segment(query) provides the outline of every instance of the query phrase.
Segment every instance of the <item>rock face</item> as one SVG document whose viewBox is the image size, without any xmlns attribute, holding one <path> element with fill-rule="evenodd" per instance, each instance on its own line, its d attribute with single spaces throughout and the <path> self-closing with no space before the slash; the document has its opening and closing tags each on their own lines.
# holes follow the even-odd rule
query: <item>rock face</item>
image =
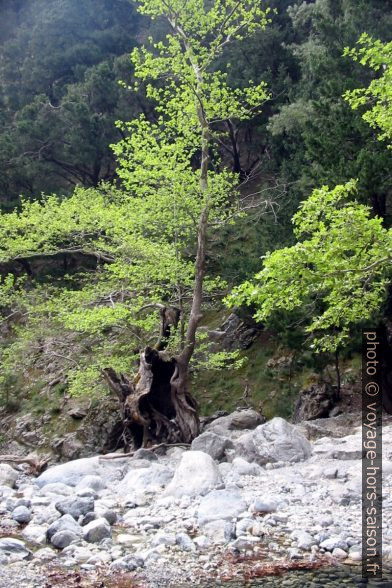
<svg viewBox="0 0 392 588">
<path fill-rule="evenodd" d="M 8 464 L 0 464 L 0 485 L 8 486 L 12 488 L 15 486 L 15 482 L 18 476 L 18 472 Z"/>
<path fill-rule="evenodd" d="M 309 388 L 301 391 L 294 409 L 293 420 L 295 423 L 327 417 L 337 402 L 337 393 L 335 388 L 331 385 L 327 383 L 315 384 Z"/>
<path fill-rule="evenodd" d="M 242 457 L 250 462 L 254 461 L 260 465 L 277 462 L 296 462 L 309 458 L 312 452 L 311 445 L 307 439 L 296 428 L 280 417 L 276 417 L 267 423 L 259 426 L 253 431 L 242 435 L 235 443 L 235 448 L 236 456 Z"/>
<path fill-rule="evenodd" d="M 75 459 L 107 452 L 117 447 L 119 437 L 121 433 L 121 419 L 118 409 L 118 400 L 112 397 L 108 397 L 101 400 L 98 406 L 91 406 L 87 399 L 84 401 L 80 399 L 65 398 L 60 416 L 59 424 L 48 412 L 40 416 L 31 413 L 20 416 L 15 415 L 8 419 L 10 426 L 6 428 L 7 453 L 19 455 L 26 455 L 29 447 L 31 451 L 39 448 L 47 453 L 48 457 L 53 457 L 64 460 Z"/>
<path fill-rule="evenodd" d="M 84 447 L 82 441 L 78 437 L 78 432 L 70 432 L 60 438 L 57 438 L 53 443 L 53 447 L 60 457 L 70 460 L 74 460 L 82 455 Z"/>
<path fill-rule="evenodd" d="M 223 416 L 211 422 L 205 427 L 205 431 L 208 431 L 220 433 L 225 430 L 229 431 L 234 430 L 252 430 L 267 420 L 259 413 L 252 409 L 236 410 L 227 416 Z"/>
<path fill-rule="evenodd" d="M 225 458 L 226 449 L 233 449 L 234 445 L 230 439 L 224 436 L 218 435 L 210 431 L 206 431 L 194 439 L 191 445 L 191 451 L 201 451 L 208 454 L 215 460 L 220 461 Z"/>
<path fill-rule="evenodd" d="M 183 454 L 181 461 L 177 467 L 172 480 L 166 489 L 165 495 L 169 495 L 179 497 L 186 495 L 192 496 L 203 494 L 207 492 L 223 482 L 217 465 L 209 455 L 200 451 L 191 451 Z"/>
<path fill-rule="evenodd" d="M 231 313 L 219 329 L 210 331 L 208 333 L 210 340 L 215 342 L 225 349 L 229 350 L 238 349 L 247 350 L 259 335 L 262 327 L 258 324 L 249 316 L 239 317 L 236 313 Z"/>
</svg>

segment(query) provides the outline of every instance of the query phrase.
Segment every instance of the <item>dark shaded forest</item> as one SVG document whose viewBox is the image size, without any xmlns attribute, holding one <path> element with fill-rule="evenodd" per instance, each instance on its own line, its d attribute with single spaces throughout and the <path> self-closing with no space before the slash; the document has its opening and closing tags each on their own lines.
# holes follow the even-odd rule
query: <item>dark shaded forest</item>
<svg viewBox="0 0 392 588">
<path fill-rule="evenodd" d="M 68 195 L 76 185 L 95 186 L 101 181 L 115 179 L 115 158 L 109 145 L 122 137 L 115 125 L 116 120 L 129 120 L 141 111 L 153 117 L 151 106 L 142 95 L 132 95 L 119 85 L 119 79 L 128 82 L 132 76 L 129 54 L 133 47 L 142 43 L 150 34 L 164 36 L 165 22 L 148 23 L 127 0 L 85 1 L 2 0 L 0 33 L 1 69 L 0 165 L 2 170 L 0 192 L 3 209 L 14 207 L 21 194 L 33 199 L 52 192 Z M 290 218 L 297 205 L 316 185 L 341 183 L 353 177 L 359 178 L 362 192 L 377 214 L 387 217 L 390 186 L 390 155 L 375 139 L 375 134 L 341 97 L 346 90 L 367 85 L 371 74 L 342 55 L 346 46 L 353 46 L 363 31 L 384 41 L 389 40 L 392 15 L 384 1 L 318 0 L 314 2 L 298 2 L 277 0 L 268 3 L 277 10 L 269 27 L 243 45 L 232 46 L 226 57 L 231 85 L 239 87 L 250 79 L 265 81 L 271 95 L 259 117 L 251 122 L 231 129 L 224 149 L 234 171 L 247 175 L 252 171 L 260 185 L 275 191 L 279 206 L 278 223 Z"/>
</svg>

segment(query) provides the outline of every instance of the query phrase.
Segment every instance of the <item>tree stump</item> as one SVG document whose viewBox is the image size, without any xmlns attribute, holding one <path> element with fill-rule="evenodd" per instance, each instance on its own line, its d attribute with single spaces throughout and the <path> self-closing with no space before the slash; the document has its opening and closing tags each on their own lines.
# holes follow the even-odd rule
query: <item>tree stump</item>
<svg viewBox="0 0 392 588">
<path fill-rule="evenodd" d="M 115 392 L 121 403 L 124 427 L 123 434 L 123 443 L 126 450 L 142 447 L 150 447 L 158 443 L 190 443 L 199 432 L 199 422 L 196 402 L 183 385 L 179 385 L 181 369 L 176 358 L 169 356 L 163 351 L 147 347 L 140 355 L 139 371 L 134 381 L 122 374 L 117 374 L 112 368 L 104 369 L 104 375 L 111 390 Z"/>
</svg>

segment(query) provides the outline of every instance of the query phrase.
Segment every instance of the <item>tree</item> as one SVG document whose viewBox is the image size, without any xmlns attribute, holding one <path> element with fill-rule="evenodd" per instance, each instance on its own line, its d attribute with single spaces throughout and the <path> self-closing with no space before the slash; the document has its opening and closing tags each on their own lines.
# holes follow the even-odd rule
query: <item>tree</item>
<svg viewBox="0 0 392 588">
<path fill-rule="evenodd" d="M 350 180 L 347 184 L 337 186 L 331 190 L 327 186 L 314 190 L 309 199 L 303 202 L 292 220 L 297 243 L 293 246 L 267 253 L 261 270 L 253 280 L 242 283 L 227 299 L 227 304 L 246 304 L 254 308 L 256 319 L 268 321 L 280 314 L 300 313 L 309 344 L 316 352 L 327 351 L 335 354 L 347 344 L 349 338 L 358 326 L 372 320 L 379 324 L 382 317 L 385 340 L 383 344 L 384 354 L 382 375 L 385 383 L 384 406 L 387 411 L 392 412 L 391 384 L 392 380 L 390 362 L 392 355 L 391 287 L 392 229 L 383 227 L 384 219 L 374 215 L 369 207 L 358 202 L 358 181 Z M 384 45 L 378 41 L 374 42 L 368 35 L 362 35 L 359 42 L 362 48 L 344 52 L 379 70 L 383 64 L 384 74 L 379 78 L 372 81 L 367 89 L 348 91 L 345 96 L 355 110 L 373 97 L 373 108 L 365 113 L 363 118 L 372 126 L 382 130 L 381 139 L 390 139 L 389 122 L 391 111 L 392 82 L 389 71 L 391 60 L 390 44 Z"/>
<path fill-rule="evenodd" d="M 118 159 L 118 174 L 122 181 L 122 191 L 106 185 L 99 190 L 77 189 L 73 197 L 63 201 L 55 197 L 47 197 L 40 203 L 24 204 L 22 211 L 3 215 L 2 269 L 6 295 L 3 304 L 9 311 L 15 298 L 22 299 L 31 324 L 38 330 L 43 326 L 43 316 L 55 322 L 59 331 L 63 327 L 79 332 L 93 364 L 86 369 L 70 369 L 70 379 L 80 385 L 88 372 L 103 370 L 105 377 L 124 403 L 124 415 L 138 430 L 133 432 L 144 444 L 159 439 L 188 442 L 198 433 L 198 418 L 195 403 L 189 392 L 189 370 L 195 347 L 205 293 L 211 296 L 221 285 L 219 279 L 207 277 L 210 235 L 239 213 L 238 177 L 222 165 L 217 147 L 222 131 L 218 123 L 230 119 L 239 121 L 252 117 L 267 96 L 263 82 L 234 90 L 227 85 L 227 75 L 214 67 L 230 42 L 240 42 L 267 24 L 267 11 L 254 1 L 218 0 L 212 4 L 199 0 L 141 0 L 140 11 L 154 19 L 163 16 L 168 20 L 172 31 L 164 41 L 151 42 L 151 48 L 134 49 L 132 56 L 135 78 L 145 85 L 148 99 L 156 102 L 155 121 L 149 121 L 144 114 L 129 123 L 118 123 L 125 138 L 113 147 Z M 124 351 L 127 347 L 127 368 L 136 354 L 129 349 L 153 333 L 157 306 L 162 320 L 159 339 L 155 347 L 147 346 L 140 356 L 139 375 L 135 382 L 118 372 L 124 365 Z M 41 267 L 55 258 L 67 269 L 62 280 L 51 279 Z M 21 291 L 14 281 L 24 268 L 30 286 Z M 116 329 L 121 329 L 122 344 L 116 354 L 111 347 Z"/>
<path fill-rule="evenodd" d="M 145 195 L 149 191 L 163 190 L 181 194 L 184 199 L 196 200 L 199 206 L 197 222 L 195 272 L 191 309 L 181 351 L 175 358 L 176 370 L 171 380 L 172 394 L 179 397 L 187 391 L 189 365 L 195 346 L 197 329 L 201 319 L 204 277 L 206 269 L 206 250 L 210 217 L 214 218 L 234 186 L 236 179 L 225 171 L 211 173 L 211 165 L 219 165 L 212 151 L 218 134 L 214 130 L 214 125 L 223 120 L 248 118 L 266 97 L 263 83 L 240 90 L 233 90 L 228 87 L 225 74 L 211 69 L 226 45 L 235 40 L 241 40 L 266 24 L 266 11 L 252 2 L 239 3 L 234 0 L 219 1 L 207 9 L 203 0 L 195 0 L 184 5 L 180 0 L 147 0 L 141 3 L 141 11 L 154 18 L 163 14 L 169 22 L 173 32 L 167 38 L 167 43 L 154 43 L 157 56 L 145 49 L 133 51 L 135 76 L 143 80 L 158 80 L 163 76 L 167 83 L 162 87 L 147 85 L 147 96 L 159 102 L 157 123 L 149 123 L 142 117 L 127 127 L 131 135 L 115 147 L 120 163 L 119 175 L 124 181 L 126 188 Z M 199 168 L 196 173 L 190 163 L 194 157 L 200 159 Z M 194 429 L 184 434 L 189 440 L 195 433 Z M 174 129 L 178 129 L 173 143 Z M 180 296 L 180 311 L 183 303 Z"/>
<path fill-rule="evenodd" d="M 351 56 L 355 61 L 359 61 L 363 65 L 368 65 L 375 71 L 382 74 L 373 79 L 367 88 L 356 89 L 346 92 L 345 97 L 353 109 L 355 110 L 364 105 L 368 105 L 371 107 L 363 114 L 362 118 L 373 128 L 380 130 L 379 139 L 389 141 L 388 147 L 392 149 L 392 42 L 388 43 L 383 43 L 379 40 L 375 40 L 369 35 L 364 33 L 357 42 L 358 47 L 351 49 L 346 49 L 345 54 Z"/>
<path fill-rule="evenodd" d="M 387 286 L 391 278 L 392 240 L 392 230 L 383 228 L 381 218 L 372 218 L 370 208 L 353 200 L 356 193 L 356 183 L 352 181 L 344 185 L 336 186 L 332 191 L 327 186 L 315 190 L 308 200 L 304 201 L 293 219 L 295 237 L 299 239 L 296 245 L 267 254 L 262 269 L 253 280 L 240 285 L 227 300 L 228 304 L 246 304 L 256 307 L 255 318 L 262 321 L 270 319 L 274 313 L 281 311 L 290 313 L 301 307 L 304 314 L 305 330 L 308 334 L 308 344 L 317 351 L 335 352 L 346 344 L 355 326 L 377 316 L 387 295 Z"/>
<path fill-rule="evenodd" d="M 279 112 L 271 116 L 269 129 L 278 142 L 278 148 L 283 157 L 279 167 L 282 181 L 291 184 L 289 195 L 295 206 L 294 210 L 285 207 L 291 217 L 298 205 L 318 186 L 344 184 L 352 178 L 358 178 L 359 195 L 365 204 L 371 204 L 375 214 L 384 217 L 386 223 L 390 222 L 390 180 L 391 156 L 377 140 L 376 134 L 349 106 L 342 96 L 345 91 L 368 85 L 371 81 L 372 73 L 346 57 L 342 59 L 345 47 L 352 46 L 364 30 L 382 39 L 389 39 L 392 13 L 390 7 L 378 0 L 316 0 L 312 2 L 295 2 L 288 11 L 292 21 L 293 39 L 289 46 L 297 61 L 300 72 L 298 79 L 283 97 Z"/>
<path fill-rule="evenodd" d="M 118 78 L 130 79 L 129 53 L 143 35 L 143 20 L 128 1 L 86 0 L 82 5 L 74 0 L 27 0 L 23 3 L 13 2 L 5 14 L 9 28 L 8 35 L 0 35 L 0 164 L 3 171 L 0 181 L 0 199 L 4 207 L 12 208 L 16 204 L 21 193 L 32 198 L 38 198 L 41 192 L 70 194 L 76 185 L 95 186 L 102 180 L 113 179 L 115 163 L 109 144 L 122 137 L 114 124 L 118 118 L 131 118 L 140 111 L 139 95 L 130 100 L 118 83 Z"/>
</svg>

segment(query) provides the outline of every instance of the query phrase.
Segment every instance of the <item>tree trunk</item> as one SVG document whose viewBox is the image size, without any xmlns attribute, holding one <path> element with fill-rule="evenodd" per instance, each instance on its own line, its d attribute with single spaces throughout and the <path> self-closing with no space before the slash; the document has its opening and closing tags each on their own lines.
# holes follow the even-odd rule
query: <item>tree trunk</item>
<svg viewBox="0 0 392 588">
<path fill-rule="evenodd" d="M 373 210 L 374 213 L 385 221 L 386 216 L 387 212 L 387 203 L 386 194 L 375 194 L 371 195 L 371 202 Z"/>
<path fill-rule="evenodd" d="M 334 360 L 335 358 L 335 368 L 337 384 L 336 386 L 337 390 L 337 400 L 340 401 L 341 399 L 341 375 L 340 368 L 339 355 L 339 351 L 337 351 L 336 350 Z"/>
<path fill-rule="evenodd" d="M 231 151 L 233 159 L 233 172 L 239 174 L 240 178 L 243 174 L 237 140 L 238 136 L 238 131 L 234 127 L 231 121 L 229 120 L 225 123 L 228 129 L 229 137 L 231 144 Z"/>
<path fill-rule="evenodd" d="M 134 382 L 122 374 L 117 374 L 111 369 L 104 370 L 105 377 L 110 387 L 119 398 L 122 408 L 122 416 L 124 425 L 123 438 L 123 444 L 126 450 L 142 447 L 150 447 L 158 443 L 190 443 L 199 432 L 199 422 L 196 402 L 187 391 L 186 381 L 187 377 L 187 366 L 183 366 L 174 358 L 169 356 L 163 351 L 148 347 L 140 354 L 140 363 L 139 370 Z"/>
<path fill-rule="evenodd" d="M 200 429 L 196 403 L 189 391 L 189 367 L 196 343 L 196 332 L 202 316 L 201 312 L 206 258 L 207 233 L 210 210 L 210 196 L 208 190 L 208 178 L 210 159 L 211 136 L 203 102 L 203 72 L 194 56 L 186 34 L 176 20 L 176 15 L 170 13 L 168 17 L 169 23 L 182 40 L 196 78 L 195 104 L 200 130 L 200 176 L 199 183 L 202 206 L 198 224 L 194 284 L 191 308 L 183 346 L 177 357 L 171 357 L 164 351 L 172 326 L 177 327 L 180 317 L 180 313 L 173 314 L 162 306 L 161 311 L 161 331 L 159 341 L 155 349 L 148 347 L 141 353 L 139 370 L 135 383 L 128 382 L 128 389 L 123 405 L 124 420 L 135 445 L 147 447 L 157 443 L 191 442 L 198 434 Z M 107 370 L 105 374 L 109 384 L 113 390 L 119 389 L 115 379 L 125 378 Z M 142 432 L 140 444 L 140 428 Z"/>
</svg>

